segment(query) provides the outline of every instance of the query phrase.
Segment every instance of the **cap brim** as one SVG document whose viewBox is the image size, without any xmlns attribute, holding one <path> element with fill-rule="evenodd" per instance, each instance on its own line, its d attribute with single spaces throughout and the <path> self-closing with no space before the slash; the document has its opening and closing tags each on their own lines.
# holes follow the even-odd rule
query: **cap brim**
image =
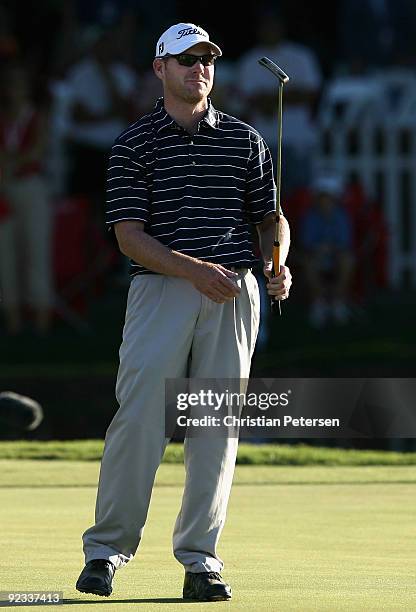
<svg viewBox="0 0 416 612">
<path fill-rule="evenodd" d="M 210 41 L 202 40 L 196 41 L 191 44 L 187 41 L 180 41 L 175 45 L 171 45 L 169 52 L 171 54 L 175 54 L 182 53 L 186 51 L 197 44 L 204 43 L 210 46 L 215 55 L 222 56 L 222 52 L 220 48 L 216 45 Z"/>
</svg>

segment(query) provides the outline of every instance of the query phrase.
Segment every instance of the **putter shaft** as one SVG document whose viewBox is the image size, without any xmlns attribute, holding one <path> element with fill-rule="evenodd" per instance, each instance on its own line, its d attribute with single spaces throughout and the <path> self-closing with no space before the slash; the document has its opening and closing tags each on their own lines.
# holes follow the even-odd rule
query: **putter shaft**
<svg viewBox="0 0 416 612">
<path fill-rule="evenodd" d="M 277 134 L 277 143 L 276 184 L 276 222 L 275 237 L 273 249 L 273 259 L 272 276 L 277 276 L 280 272 L 280 243 L 279 239 L 280 215 L 281 189 L 281 171 L 282 125 L 283 89 L 283 85 L 289 81 L 289 77 L 280 67 L 267 57 L 263 57 L 257 61 L 260 65 L 266 68 L 276 76 L 279 82 L 278 89 L 278 111 Z M 276 301 L 273 296 L 271 299 L 271 308 L 272 312 L 276 312 L 278 304 L 279 315 L 281 312 L 281 304 L 280 300 Z"/>
</svg>

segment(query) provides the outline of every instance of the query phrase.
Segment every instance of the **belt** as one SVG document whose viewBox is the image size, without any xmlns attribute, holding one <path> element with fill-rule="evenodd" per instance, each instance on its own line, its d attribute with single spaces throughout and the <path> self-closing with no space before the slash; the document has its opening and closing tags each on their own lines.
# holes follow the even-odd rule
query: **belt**
<svg viewBox="0 0 416 612">
<path fill-rule="evenodd" d="M 251 268 L 249 268 L 241 266 L 223 266 L 226 267 L 231 271 L 238 273 L 245 274 L 249 271 L 251 271 Z"/>
</svg>

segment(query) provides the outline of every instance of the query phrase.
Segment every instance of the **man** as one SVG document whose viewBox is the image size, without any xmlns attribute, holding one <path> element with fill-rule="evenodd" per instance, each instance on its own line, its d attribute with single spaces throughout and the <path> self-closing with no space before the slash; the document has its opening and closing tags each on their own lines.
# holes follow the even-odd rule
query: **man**
<svg viewBox="0 0 416 612">
<path fill-rule="evenodd" d="M 201 27 L 182 22 L 165 31 L 157 43 L 153 68 L 164 87 L 164 98 L 158 100 L 154 111 L 134 124 L 117 139 L 111 157 L 108 183 L 108 224 L 113 227 L 121 249 L 133 262 L 116 393 L 120 407 L 108 430 L 99 483 L 95 525 L 83 534 L 86 565 L 76 585 L 79 591 L 109 596 L 114 571 L 133 559 L 145 524 L 155 474 L 167 443 L 164 425 L 164 387 L 166 378 L 248 378 L 258 327 L 259 301 L 257 282 L 249 269 L 254 260 L 248 223 L 257 227 L 267 275 L 270 276 L 275 210 L 275 194 L 270 154 L 260 135 L 247 125 L 214 109 L 208 97 L 213 85 L 215 58 L 223 54 Z M 230 599 L 232 591 L 219 574 L 224 564 L 215 551 L 225 519 L 238 443 L 235 438 L 207 437 L 186 437 L 185 450 L 186 481 L 182 504 L 173 535 L 174 555 L 186 570 L 183 597 L 207 601 Z M 283 266 L 281 274 L 267 283 L 269 294 L 285 300 L 291 283 L 289 270 Z M 284 262 L 289 246 L 288 225 L 282 216 L 281 242 Z"/>
</svg>

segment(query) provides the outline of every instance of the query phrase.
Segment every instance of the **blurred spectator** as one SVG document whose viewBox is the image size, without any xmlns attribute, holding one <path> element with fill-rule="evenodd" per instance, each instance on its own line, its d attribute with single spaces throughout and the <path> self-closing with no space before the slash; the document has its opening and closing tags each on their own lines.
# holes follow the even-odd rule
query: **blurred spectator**
<svg viewBox="0 0 416 612">
<path fill-rule="evenodd" d="M 33 309 L 36 329 L 41 334 L 49 329 L 52 297 L 50 248 L 51 214 L 47 185 L 42 173 L 45 139 L 48 129 L 46 113 L 33 104 L 28 78 L 22 66 L 15 62 L 2 67 L 0 74 L 0 165 L 1 169 L 0 194 L 6 213 L 0 221 L 0 283 L 2 291 L 2 304 L 4 311 L 7 331 L 12 334 L 20 332 L 22 325 L 22 307 L 27 304 Z"/>
<path fill-rule="evenodd" d="M 134 0 L 90 0 L 86 2 L 83 0 L 73 0 L 73 3 L 78 21 L 82 25 L 87 25 L 98 24 L 111 26 L 119 22 L 122 17 L 126 12 L 130 12 L 138 3 Z"/>
<path fill-rule="evenodd" d="M 14 63 L 3 66 L 0 76 L 0 164 L 1 168 L 0 195 L 8 212 L 0 223 L 0 282 L 2 290 L 2 300 L 6 322 L 6 328 L 9 333 L 19 333 L 22 323 L 22 306 L 28 303 L 34 310 L 36 330 L 45 333 L 49 326 L 52 294 L 51 283 L 50 239 L 51 219 L 47 185 L 42 174 L 42 167 L 45 135 L 47 131 L 46 114 L 33 105 L 27 76 L 21 65 Z"/>
<path fill-rule="evenodd" d="M 141 73 L 140 78 L 140 95 L 138 101 L 138 116 L 141 116 L 150 112 L 153 110 L 157 99 L 163 96 L 163 88 L 160 79 L 157 78 L 152 68 Z"/>
<path fill-rule="evenodd" d="M 67 134 L 69 143 L 70 167 L 68 187 L 69 193 L 88 196 L 96 211 L 102 211 L 105 194 L 105 182 L 108 159 L 108 152 L 116 138 L 124 128 L 136 118 L 137 114 L 135 103 L 137 82 L 136 73 L 127 65 L 119 61 L 116 52 L 117 40 L 110 29 L 94 28 L 87 31 L 89 50 L 84 58 L 70 70 L 67 78 L 68 92 L 71 101 L 70 118 Z"/>
<path fill-rule="evenodd" d="M 141 7 L 137 0 L 90 0 L 86 2 L 83 0 L 73 0 L 73 13 L 80 30 L 84 31 L 86 27 L 94 27 L 111 28 L 113 33 L 120 43 L 118 50 L 119 59 L 136 64 L 137 57 L 135 57 L 138 34 L 138 23 L 141 22 Z"/>
<path fill-rule="evenodd" d="M 311 207 L 307 210 L 300 222 L 300 245 L 303 252 L 303 267 L 307 284 L 311 298 L 310 321 L 314 327 L 322 327 L 331 315 L 337 324 L 345 324 L 349 318 L 349 312 L 347 301 L 353 266 L 353 259 L 351 252 L 353 244 L 352 227 L 350 216 L 340 201 L 342 189 L 341 180 L 336 176 L 330 175 L 317 177 L 313 186 L 314 194 L 314 200 Z"/>
<path fill-rule="evenodd" d="M 338 4 L 338 16 L 339 48 L 341 61 L 351 74 L 364 73 L 370 69 L 400 64 L 406 65 L 415 63 L 415 44 L 414 40 L 415 18 L 413 3 L 408 0 L 342 0 Z"/>
<path fill-rule="evenodd" d="M 355 270 L 353 285 L 354 300 L 358 302 L 363 302 L 369 299 L 375 290 L 387 288 L 388 249 L 389 233 L 382 207 L 379 202 L 368 199 L 362 184 L 357 181 L 353 181 L 348 186 L 342 199 L 351 219 L 353 226 L 354 244 L 353 249 L 357 260 L 361 263 Z"/>
<path fill-rule="evenodd" d="M 322 77 L 316 56 L 312 50 L 304 46 L 285 39 L 285 27 L 283 21 L 273 13 L 263 13 L 260 18 L 257 31 L 258 45 L 246 53 L 239 61 L 238 84 L 245 103 L 247 121 L 257 129 L 265 139 L 274 154 L 277 148 L 277 114 L 278 84 L 276 79 L 266 70 L 258 64 L 258 59 L 266 56 L 279 65 L 289 76 L 291 80 L 284 86 L 283 105 L 283 171 L 282 188 L 285 196 L 290 194 L 294 189 L 308 184 L 310 180 L 312 154 L 317 142 L 317 129 L 313 117 L 313 112 L 320 90 Z"/>
<path fill-rule="evenodd" d="M 242 116 L 247 114 L 244 102 L 241 97 L 241 93 L 235 78 L 236 72 L 236 63 L 228 60 L 221 57 L 220 61 L 217 61 L 215 69 L 215 86 L 210 94 L 214 107 L 221 108 L 226 112 L 234 116 Z"/>
</svg>

